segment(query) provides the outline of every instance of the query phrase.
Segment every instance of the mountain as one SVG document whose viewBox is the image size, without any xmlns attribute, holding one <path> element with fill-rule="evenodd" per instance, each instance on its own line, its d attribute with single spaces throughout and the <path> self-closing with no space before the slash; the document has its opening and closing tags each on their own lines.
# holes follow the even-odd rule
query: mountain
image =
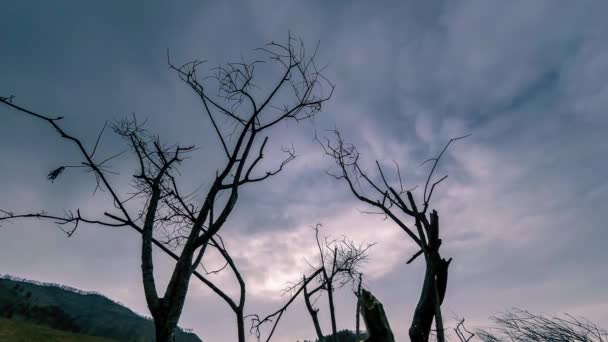
<svg viewBox="0 0 608 342">
<path fill-rule="evenodd" d="M 0 317 L 19 322 L 41 325 L 49 328 L 92 336 L 102 337 L 118 341 L 141 342 L 154 341 L 154 326 L 151 320 L 100 294 L 81 291 L 70 287 L 53 284 L 36 282 L 7 276 L 0 276 Z M 176 335 L 176 342 L 202 342 L 195 334 L 178 328 Z"/>
</svg>

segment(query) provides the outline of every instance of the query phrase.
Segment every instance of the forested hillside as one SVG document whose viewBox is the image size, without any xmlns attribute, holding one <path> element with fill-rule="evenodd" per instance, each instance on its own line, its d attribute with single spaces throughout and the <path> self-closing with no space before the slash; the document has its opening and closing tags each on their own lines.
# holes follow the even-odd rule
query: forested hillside
<svg viewBox="0 0 608 342">
<path fill-rule="evenodd" d="M 10 277 L 1 277 L 0 282 L 0 317 L 17 322 L 25 322 L 40 325 L 59 330 L 93 336 L 104 337 L 121 341 L 146 342 L 154 339 L 154 327 L 151 320 L 136 313 L 122 305 L 105 297 L 101 294 L 85 292 L 59 285 L 33 282 Z M 176 334 L 176 342 L 197 342 L 201 341 L 195 334 L 179 329 Z"/>
</svg>

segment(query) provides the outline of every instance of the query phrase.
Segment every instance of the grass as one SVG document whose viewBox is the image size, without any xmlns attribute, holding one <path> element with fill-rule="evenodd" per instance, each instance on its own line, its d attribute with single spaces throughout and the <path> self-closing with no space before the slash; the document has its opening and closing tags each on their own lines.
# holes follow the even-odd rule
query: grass
<svg viewBox="0 0 608 342">
<path fill-rule="evenodd" d="M 57 330 L 42 326 L 0 318 L 0 341 L 7 342 L 28 342 L 35 341 L 58 342 L 116 342 L 118 341 L 105 338 L 78 334 Z"/>
</svg>

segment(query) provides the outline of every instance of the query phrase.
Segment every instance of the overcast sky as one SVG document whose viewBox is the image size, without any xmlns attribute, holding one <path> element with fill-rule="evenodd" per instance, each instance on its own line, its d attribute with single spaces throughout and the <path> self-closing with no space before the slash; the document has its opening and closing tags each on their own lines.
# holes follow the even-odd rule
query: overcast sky
<svg viewBox="0 0 608 342">
<path fill-rule="evenodd" d="M 366 285 L 384 304 L 399 341 L 405 340 L 422 281 L 424 263 L 404 264 L 416 249 L 403 231 L 380 217 L 360 213 L 367 208 L 352 198 L 344 184 L 325 175 L 332 164 L 313 140 L 314 134 L 337 126 L 348 140 L 355 142 L 368 166 L 376 160 L 389 165 L 398 160 L 407 183 L 414 187 L 427 170 L 419 163 L 439 152 L 450 137 L 471 133 L 470 137 L 453 145 L 438 172 L 450 175 L 435 195 L 434 206 L 441 215 L 444 257 L 453 257 L 444 309 L 446 318 L 466 317 L 470 327 L 486 324 L 489 316 L 514 307 L 545 313 L 580 314 L 608 328 L 607 251 L 608 167 L 607 157 L 608 107 L 608 3 L 603 1 L 265 1 L 99 2 L 3 0 L 0 13 L 0 96 L 15 95 L 17 103 L 42 112 L 64 116 L 63 125 L 92 146 L 103 122 L 133 114 L 148 118 L 148 127 L 167 141 L 201 146 L 188 162 L 182 181 L 185 187 L 207 186 L 222 155 L 195 96 L 166 66 L 166 49 L 178 62 L 201 58 L 213 65 L 256 55 L 251 50 L 272 40 L 284 41 L 289 30 L 313 47 L 320 40 L 319 63 L 327 65 L 326 76 L 337 86 L 333 97 L 314 123 L 293 124 L 276 132 L 270 148 L 277 152 L 283 143 L 293 144 L 299 156 L 280 176 L 243 190 L 234 214 L 223 229 L 223 236 L 248 284 L 247 313 L 268 313 L 286 300 L 279 295 L 286 282 L 298 280 L 314 256 L 312 224 L 323 223 L 323 234 L 334 236 L 346 234 L 358 242 L 377 242 L 366 266 Z M 3 224 L 0 230 L 0 273 L 98 291 L 144 314 L 148 314 L 140 281 L 139 236 L 133 230 L 83 226 L 69 240 L 51 222 L 21 221 Z M 53 214 L 77 207 L 93 216 L 112 206 L 104 192 L 92 196 L 95 180 L 88 174 L 71 171 L 52 184 L 45 177 L 53 168 L 78 160 L 73 147 L 60 140 L 53 130 L 2 105 L 0 109 L 0 208 L 10 210 L 46 209 Z M 194 330 L 205 342 L 236 340 L 234 318 L 224 302 L 193 279 L 180 325 Z M 300 299 L 280 324 L 275 341 L 293 341 L 314 337 L 314 329 Z M 354 297 L 348 287 L 338 294 L 338 328 L 354 328 Z M 114 160 L 112 181 L 124 185 L 133 171 L 129 158 Z M 157 253 L 157 277 L 166 280 L 170 270 L 170 259 Z M 121 150 L 120 142 L 109 134 L 102 142 L 103 154 Z M 235 281 L 227 274 L 213 278 L 234 294 Z M 328 315 L 323 305 L 319 316 L 329 333 Z"/>
</svg>

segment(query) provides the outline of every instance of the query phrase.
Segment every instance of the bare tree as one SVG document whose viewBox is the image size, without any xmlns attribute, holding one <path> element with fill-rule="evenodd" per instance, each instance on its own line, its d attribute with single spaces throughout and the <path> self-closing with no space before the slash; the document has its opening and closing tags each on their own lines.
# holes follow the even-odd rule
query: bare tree
<svg viewBox="0 0 608 342">
<path fill-rule="evenodd" d="M 313 308 L 310 298 L 320 291 L 325 291 L 328 299 L 328 306 L 332 331 L 332 337 L 336 336 L 337 331 L 335 306 L 334 301 L 334 290 L 342 287 L 348 283 L 354 283 L 357 278 L 362 275 L 359 269 L 360 265 L 367 260 L 367 251 L 374 244 L 361 245 L 357 245 L 352 241 L 345 238 L 344 236 L 342 240 L 332 240 L 324 239 L 324 244 L 322 244 L 319 238 L 319 232 L 320 224 L 314 227 L 320 265 L 316 269 L 322 270 L 317 277 L 318 286 L 308 292 L 305 282 L 306 277 L 304 277 L 303 282 L 293 286 L 298 286 L 302 285 L 304 288 L 304 298 L 306 306 L 315 326 L 315 330 L 319 339 L 323 338 L 317 316 L 318 309 Z"/>
<path fill-rule="evenodd" d="M 334 300 L 334 291 L 348 284 L 354 284 L 362 275 L 360 267 L 367 259 L 367 252 L 374 244 L 357 244 L 343 236 L 341 240 L 324 238 L 322 243 L 319 234 L 321 225 L 317 224 L 313 228 L 315 232 L 315 240 L 318 251 L 318 265 L 309 264 L 313 270 L 308 276 L 304 275 L 302 280 L 289 285 L 284 292 L 292 294 L 284 306 L 262 319 L 257 315 L 252 315 L 252 330 L 256 332 L 257 336 L 260 337 L 260 327 L 265 323 L 274 322 L 266 341 L 271 338 L 282 315 L 293 302 L 298 295 L 302 294 L 308 312 L 312 319 L 318 341 L 327 340 L 322 331 L 318 316 L 319 309 L 314 307 L 323 292 L 327 293 L 328 303 L 328 309 L 332 332 L 330 340 L 334 340 L 338 331 L 336 321 L 336 312 Z M 308 286 L 316 279 L 316 285 L 309 291 Z"/>
<path fill-rule="evenodd" d="M 571 315 L 564 315 L 563 317 L 538 315 L 524 310 L 515 309 L 498 317 L 491 317 L 496 326 L 489 329 L 482 329 L 477 332 L 477 336 L 482 340 L 488 342 L 498 342 L 503 341 L 522 342 L 543 341 L 566 342 L 604 342 L 608 341 L 608 332 L 588 320 L 576 318 Z"/>
<path fill-rule="evenodd" d="M 395 162 L 398 185 L 393 185 L 387 180 L 386 172 L 376 160 L 378 176 L 374 178 L 361 168 L 359 161 L 360 156 L 355 146 L 349 143 L 344 142 L 339 132 L 334 130 L 334 139 L 327 138 L 323 141 L 319 141 L 327 155 L 333 159 L 338 167 L 338 173 L 330 173 L 334 178 L 346 182 L 353 195 L 358 199 L 377 210 L 369 213 L 379 214 L 389 218 L 409 236 L 421 249 L 406 263 L 410 263 L 423 254 L 426 262 L 426 269 L 424 281 L 421 293 L 409 331 L 410 339 L 414 342 L 428 341 L 434 318 L 439 342 L 445 341 L 440 307 L 445 295 L 447 283 L 448 268 L 452 259 L 447 260 L 442 258 L 439 251 L 442 241 L 439 237 L 439 217 L 436 210 L 429 211 L 430 203 L 435 187 L 448 177 L 446 176 L 434 180 L 433 175 L 441 158 L 451 143 L 464 137 L 451 139 L 437 157 L 429 160 L 433 164 L 425 183 L 422 201 L 417 203 L 411 189 L 406 190 L 403 185 L 399 165 Z M 415 230 L 405 221 L 406 217 L 414 220 Z"/>
<path fill-rule="evenodd" d="M 192 194 L 184 194 L 178 185 L 178 166 L 195 150 L 194 146 L 170 145 L 163 144 L 158 136 L 149 133 L 135 118 L 121 121 L 113 125 L 114 132 L 126 140 L 139 167 L 132 179 L 134 193 L 126 194 L 112 184 L 108 162 L 117 156 L 99 157 L 96 152 L 104 130 L 99 135 L 93 147 L 88 149 L 82 140 L 66 131 L 61 124 L 62 117 L 56 117 L 35 112 L 15 103 L 13 97 L 1 97 L 0 102 L 30 117 L 46 122 L 62 137 L 76 146 L 82 158 L 81 164 L 61 166 L 50 173 L 47 178 L 54 181 L 69 168 L 84 167 L 95 176 L 96 188 L 105 191 L 114 206 L 114 211 L 107 211 L 99 218 L 90 218 L 76 209 L 61 215 L 51 215 L 44 211 L 21 213 L 4 211 L 0 220 L 23 218 L 50 219 L 64 227 L 72 225 L 65 233 L 72 235 L 80 223 L 117 227 L 130 227 L 141 234 L 142 279 L 147 303 L 155 324 L 157 342 L 172 341 L 186 297 L 190 278 L 194 275 L 210 287 L 229 304 L 237 316 L 239 341 L 244 341 L 243 310 L 245 295 L 244 283 L 225 248 L 216 238 L 218 233 L 234 210 L 241 187 L 251 183 L 262 182 L 282 171 L 296 156 L 293 148 L 283 148 L 287 156 L 274 168 L 260 173 L 258 169 L 264 156 L 269 138 L 267 134 L 280 123 L 290 120 L 299 121 L 311 118 L 321 110 L 321 105 L 331 97 L 334 86 L 325 79 L 315 64 L 316 50 L 308 56 L 302 43 L 290 36 L 285 44 L 271 43 L 258 50 L 274 65 L 280 69 L 280 74 L 274 85 L 266 92 L 254 83 L 256 67 L 263 61 L 232 63 L 213 69 L 212 75 L 200 77 L 198 71 L 204 62 L 196 60 L 177 67 L 169 60 L 170 68 L 199 96 L 203 112 L 216 133 L 225 162 L 217 168 L 213 180 L 201 204 Z M 197 271 L 208 246 L 216 247 L 236 274 L 241 286 L 241 294 L 238 304 Z M 154 244 L 176 261 L 164 295 L 159 293 L 153 271 L 154 265 L 152 254 Z M 175 251 L 155 238 L 155 232 L 170 232 L 171 237 L 167 242 L 180 247 Z"/>
</svg>

